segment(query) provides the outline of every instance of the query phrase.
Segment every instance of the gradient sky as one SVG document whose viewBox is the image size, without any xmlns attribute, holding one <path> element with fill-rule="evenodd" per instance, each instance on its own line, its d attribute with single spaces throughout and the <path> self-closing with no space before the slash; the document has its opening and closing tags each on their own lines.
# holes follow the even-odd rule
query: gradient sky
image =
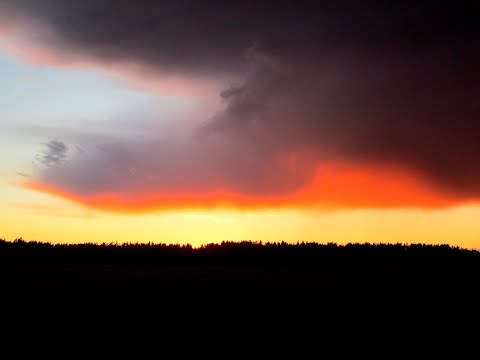
<svg viewBox="0 0 480 360">
<path fill-rule="evenodd" d="M 435 243 L 480 248 L 480 132 L 479 25 L 472 12 L 462 1 L 446 6 L 406 1 L 395 5 L 376 0 L 362 5 L 354 1 L 297 1 L 293 2 L 215 1 L 118 1 L 0 0 L 0 237 L 57 242 L 154 242 L 199 244 L 229 240 Z"/>
</svg>

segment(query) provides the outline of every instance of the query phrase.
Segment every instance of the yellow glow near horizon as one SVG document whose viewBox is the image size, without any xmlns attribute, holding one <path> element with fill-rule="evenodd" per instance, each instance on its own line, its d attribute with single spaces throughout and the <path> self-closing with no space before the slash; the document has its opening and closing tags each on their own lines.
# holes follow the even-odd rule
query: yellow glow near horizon
<svg viewBox="0 0 480 360">
<path fill-rule="evenodd" d="M 480 248 L 480 206 L 475 205 L 429 210 L 410 209 L 372 210 L 366 209 L 326 211 L 300 210 L 220 210 L 159 212 L 140 215 L 114 214 L 88 209 L 65 200 L 23 190 L 0 187 L 3 201 L 0 206 L 1 225 L 0 238 L 11 240 L 21 236 L 26 240 L 35 240 L 55 243 L 118 242 L 190 243 L 194 246 L 226 240 L 280 241 L 295 242 L 299 241 L 327 243 L 332 242 L 343 244 L 348 242 L 449 244 L 466 248 Z"/>
</svg>

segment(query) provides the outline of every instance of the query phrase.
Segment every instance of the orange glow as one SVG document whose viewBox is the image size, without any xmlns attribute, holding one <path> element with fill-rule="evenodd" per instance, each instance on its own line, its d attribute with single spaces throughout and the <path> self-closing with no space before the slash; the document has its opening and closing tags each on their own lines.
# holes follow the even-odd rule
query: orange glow
<svg viewBox="0 0 480 360">
<path fill-rule="evenodd" d="M 339 164 L 323 165 L 315 177 L 311 185 L 303 190 L 300 197 L 306 205 L 312 205 L 318 201 L 323 207 L 332 208 L 398 208 L 402 207 L 435 208 L 454 205 L 458 200 L 448 196 L 424 181 L 420 177 L 408 172 L 393 168 L 376 166 L 353 167 Z"/>
<path fill-rule="evenodd" d="M 161 210 L 230 208 L 252 210 L 275 208 L 307 209 L 312 208 L 331 210 L 336 209 L 369 208 L 440 208 L 455 205 L 459 202 L 445 195 L 406 173 L 378 167 L 348 167 L 339 165 L 329 164 L 320 167 L 311 183 L 296 192 L 287 195 L 267 196 L 252 196 L 224 190 L 213 191 L 208 193 L 165 193 L 153 191 L 133 195 L 127 194 L 104 193 L 87 196 L 80 196 L 39 183 L 24 183 L 24 187 L 33 190 L 58 196 L 89 207 L 113 212 L 138 213 Z"/>
</svg>

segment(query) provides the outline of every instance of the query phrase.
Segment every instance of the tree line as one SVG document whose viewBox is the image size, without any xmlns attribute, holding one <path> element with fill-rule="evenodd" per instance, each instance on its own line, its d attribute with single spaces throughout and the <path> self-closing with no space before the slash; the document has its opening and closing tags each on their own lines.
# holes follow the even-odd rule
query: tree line
<svg viewBox="0 0 480 360">
<path fill-rule="evenodd" d="M 257 266 L 270 265 L 289 266 L 287 265 L 320 266 L 327 264 L 356 263 L 378 264 L 401 263 L 437 263 L 457 265 L 462 264 L 480 264 L 480 252 L 455 246 L 416 243 L 412 244 L 362 243 L 350 243 L 346 244 L 306 242 L 288 243 L 284 241 L 278 242 L 267 242 L 246 240 L 238 242 L 230 241 L 205 244 L 195 248 L 189 244 L 139 243 L 100 243 L 54 244 L 46 242 L 28 241 L 19 238 L 11 242 L 0 238 L 0 259 L 1 263 L 22 262 L 71 263 L 128 263 L 182 265 L 253 265 Z"/>
</svg>

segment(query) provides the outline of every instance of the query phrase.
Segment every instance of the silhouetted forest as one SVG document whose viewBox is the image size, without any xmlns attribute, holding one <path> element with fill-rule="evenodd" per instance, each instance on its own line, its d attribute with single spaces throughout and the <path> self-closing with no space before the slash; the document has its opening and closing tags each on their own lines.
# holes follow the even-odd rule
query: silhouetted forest
<svg viewBox="0 0 480 360">
<path fill-rule="evenodd" d="M 412 308 L 433 319 L 437 316 L 436 307 L 455 307 L 455 313 L 479 302 L 478 281 L 480 277 L 480 252 L 446 245 L 408 244 L 324 244 L 303 242 L 294 244 L 246 241 L 209 244 L 194 249 L 191 245 L 143 244 L 130 243 L 122 244 L 52 244 L 18 239 L 14 241 L 0 240 L 0 305 L 1 316 L 19 319 L 31 318 L 54 319 L 69 323 L 107 319 L 154 319 L 171 324 L 179 324 L 183 321 L 215 322 L 222 325 L 263 321 L 270 327 L 283 326 L 287 323 L 302 326 L 307 322 L 316 321 L 326 322 L 328 317 L 336 324 L 339 316 L 374 318 L 384 320 L 384 310 L 388 315 L 388 321 L 402 321 Z"/>
<path fill-rule="evenodd" d="M 33 241 L 27 241 L 19 238 L 11 242 L 0 239 L 0 260 L 5 263 L 11 262 L 58 263 L 146 264 L 171 265 L 272 266 L 321 266 L 327 264 L 351 263 L 360 264 L 406 264 L 411 263 L 422 264 L 480 264 L 480 252 L 447 245 L 411 244 L 388 244 L 350 243 L 343 245 L 332 243 L 323 244 L 311 242 L 300 242 L 296 243 L 278 242 L 245 241 L 237 242 L 225 241 L 218 244 L 212 243 L 195 248 L 188 244 L 125 243 L 121 244 L 111 243 L 55 244 Z"/>
</svg>

